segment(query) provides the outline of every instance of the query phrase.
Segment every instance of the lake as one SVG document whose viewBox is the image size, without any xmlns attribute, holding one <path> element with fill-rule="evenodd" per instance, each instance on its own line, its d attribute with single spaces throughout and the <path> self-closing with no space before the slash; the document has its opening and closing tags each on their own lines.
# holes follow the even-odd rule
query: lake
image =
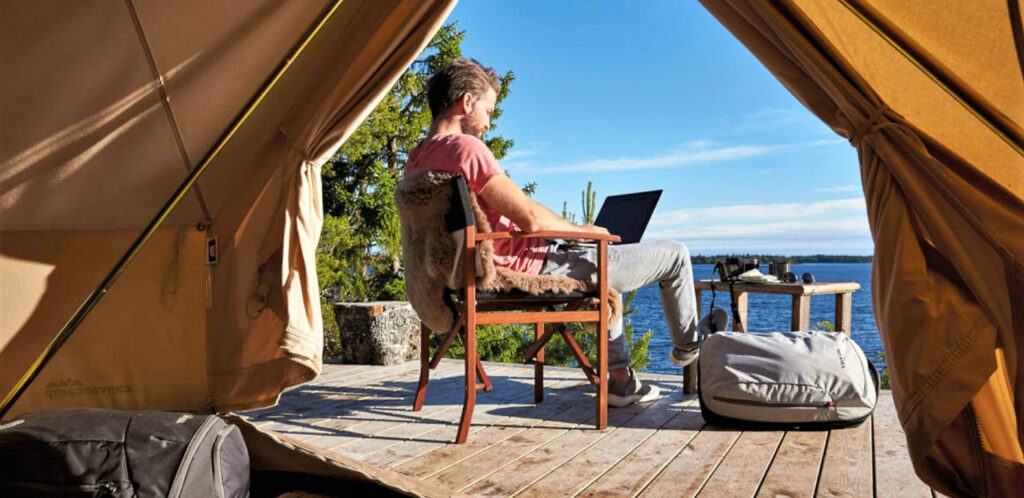
<svg viewBox="0 0 1024 498">
<path fill-rule="evenodd" d="M 872 263 L 808 263 L 791 265 L 792 271 L 798 275 L 807 272 L 812 273 L 817 281 L 857 281 L 861 287 L 852 297 L 852 337 L 881 371 L 885 364 L 878 356 L 883 350 L 873 313 L 870 286 Z M 681 374 L 681 370 L 668 359 L 672 344 L 662 313 L 657 283 L 639 290 L 633 304 L 638 310 L 628 317 L 636 334 L 641 334 L 649 330 L 654 331 L 649 347 L 650 362 L 645 370 L 650 372 L 672 374 Z M 748 293 L 748 329 L 752 332 L 788 331 L 790 327 L 791 307 L 791 297 L 787 295 Z M 820 295 L 811 297 L 811 329 L 820 321 L 835 322 L 835 295 Z M 699 280 L 712 278 L 713 264 L 696 264 L 694 268 L 694 279 Z M 715 305 L 729 310 L 730 302 L 728 292 L 718 291 Z M 711 291 L 704 291 L 701 316 L 710 311 Z M 767 264 L 762 264 L 763 271 L 767 271 Z"/>
</svg>

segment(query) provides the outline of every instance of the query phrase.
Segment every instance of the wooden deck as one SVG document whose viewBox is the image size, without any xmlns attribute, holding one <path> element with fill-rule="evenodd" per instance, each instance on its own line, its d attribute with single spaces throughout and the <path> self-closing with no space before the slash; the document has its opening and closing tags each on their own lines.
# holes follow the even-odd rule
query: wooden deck
<svg viewBox="0 0 1024 498">
<path fill-rule="evenodd" d="M 532 366 L 496 363 L 485 364 L 495 391 L 478 395 L 473 425 L 467 444 L 453 445 L 462 403 L 462 361 L 445 359 L 432 374 L 424 408 L 419 413 L 410 410 L 418 374 L 418 361 L 390 367 L 330 364 L 319 379 L 286 392 L 277 407 L 245 413 L 256 425 L 376 466 L 387 468 L 469 495 L 539 497 L 582 496 L 791 496 L 858 496 L 926 497 L 937 496 L 914 475 L 889 391 L 884 391 L 873 418 L 855 428 L 829 431 L 781 432 L 724 430 L 704 424 L 695 395 L 682 395 L 683 376 L 641 374 L 641 378 L 660 387 L 664 397 L 649 404 L 609 410 L 609 427 L 602 432 L 593 428 L 593 390 L 578 369 L 546 367 L 545 402 L 533 404 Z"/>
</svg>

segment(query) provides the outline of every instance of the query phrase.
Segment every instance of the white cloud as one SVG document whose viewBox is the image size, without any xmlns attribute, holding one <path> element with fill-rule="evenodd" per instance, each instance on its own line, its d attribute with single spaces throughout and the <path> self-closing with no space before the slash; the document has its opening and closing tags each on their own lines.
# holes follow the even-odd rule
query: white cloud
<svg viewBox="0 0 1024 498">
<path fill-rule="evenodd" d="M 793 123 L 813 121 L 814 117 L 809 111 L 801 109 L 769 108 L 764 108 L 748 115 L 747 119 L 756 123 L 764 125 L 776 125 L 782 123 Z"/>
<path fill-rule="evenodd" d="M 815 192 L 828 193 L 858 192 L 862 190 L 860 185 L 844 185 L 842 186 L 824 187 L 816 189 Z"/>
<path fill-rule="evenodd" d="M 679 238 L 683 240 L 696 239 L 752 239 L 756 240 L 781 237 L 791 241 L 802 240 L 815 240 L 827 235 L 832 236 L 838 235 L 853 236 L 869 234 L 866 217 L 851 216 L 837 219 L 819 220 L 804 220 L 784 221 L 752 224 L 710 225 L 699 225 L 682 228 L 678 227 L 655 229 L 649 229 L 645 235 L 655 238 Z"/>
<path fill-rule="evenodd" d="M 781 220 L 866 210 L 864 198 L 852 198 L 805 203 L 749 204 L 687 209 L 656 213 L 651 222 L 651 227 L 694 223 L 719 223 L 727 221 Z"/>
<path fill-rule="evenodd" d="M 868 225 L 864 199 L 854 198 L 805 203 L 752 204 L 678 210 L 655 214 L 644 240 L 673 239 L 686 243 L 693 253 L 753 252 L 778 252 L 790 254 L 826 253 L 869 254 L 873 247 Z"/>
<path fill-rule="evenodd" d="M 537 149 L 513 149 L 507 153 L 503 160 L 507 161 L 514 160 L 527 157 L 535 156 L 541 152 Z"/>
<path fill-rule="evenodd" d="M 681 150 L 671 151 L 656 156 L 642 157 L 622 157 L 610 159 L 595 159 L 560 165 L 541 165 L 531 162 L 505 162 L 504 166 L 510 169 L 515 167 L 517 171 L 538 174 L 615 171 L 677 168 L 726 161 L 730 161 L 785 152 L 791 152 L 804 149 L 846 143 L 842 140 L 832 139 L 790 144 L 768 145 L 722 145 L 710 140 L 699 140 L 690 142 L 684 145 Z"/>
</svg>

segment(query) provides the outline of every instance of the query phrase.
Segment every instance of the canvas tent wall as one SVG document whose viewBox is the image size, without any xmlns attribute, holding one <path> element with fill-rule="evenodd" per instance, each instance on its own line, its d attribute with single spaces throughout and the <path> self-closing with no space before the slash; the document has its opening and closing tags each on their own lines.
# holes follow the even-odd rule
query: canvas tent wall
<svg viewBox="0 0 1024 498">
<path fill-rule="evenodd" d="M 423 48 L 451 10 L 454 1 L 345 0 L 337 8 L 198 181 L 83 324 L 8 413 L 7 418 L 28 410 L 69 406 L 222 412 L 272 404 L 283 389 L 315 377 L 321 368 L 322 335 L 314 256 L 321 223 L 319 168 L 371 110 Z M 297 44 L 336 1 L 115 1 L 100 2 L 8 2 L 0 19 L 0 59 L 5 69 L 0 110 L 0 387 L 12 386 L 187 175 L 206 154 Z M 217 263 L 206 264 L 208 242 L 216 239 Z"/>
<path fill-rule="evenodd" d="M 876 317 L 886 352 L 894 397 L 917 473 L 931 485 L 950 494 L 1010 496 L 1024 480 L 1024 298 L 1024 43 L 1020 0 L 948 1 L 926 0 L 775 0 L 701 0 L 704 5 L 812 112 L 858 148 L 871 230 L 875 243 L 872 289 Z"/>
</svg>

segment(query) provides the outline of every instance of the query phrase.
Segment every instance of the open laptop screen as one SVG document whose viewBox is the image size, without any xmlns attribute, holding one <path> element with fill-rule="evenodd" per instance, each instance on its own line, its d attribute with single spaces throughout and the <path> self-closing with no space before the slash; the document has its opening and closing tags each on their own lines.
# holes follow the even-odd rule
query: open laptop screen
<svg viewBox="0 0 1024 498">
<path fill-rule="evenodd" d="M 595 225 L 605 227 L 610 233 L 620 236 L 622 244 L 638 243 L 643 235 L 662 193 L 662 189 L 644 192 L 611 196 L 605 200 L 594 223 Z"/>
</svg>

